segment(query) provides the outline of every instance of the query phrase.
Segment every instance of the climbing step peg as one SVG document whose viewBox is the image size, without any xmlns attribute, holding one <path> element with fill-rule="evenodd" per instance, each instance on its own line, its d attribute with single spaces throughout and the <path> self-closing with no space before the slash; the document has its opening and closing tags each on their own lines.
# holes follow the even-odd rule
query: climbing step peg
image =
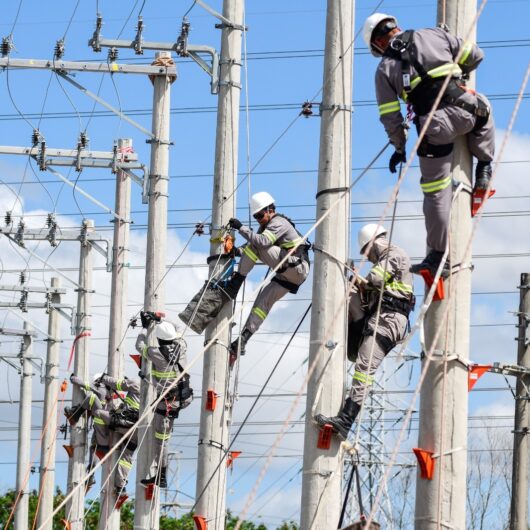
<svg viewBox="0 0 530 530">
<path fill-rule="evenodd" d="M 155 486 L 154 484 L 148 484 L 145 489 L 145 500 L 147 500 L 149 501 L 153 499 Z"/>
<path fill-rule="evenodd" d="M 233 463 L 236 458 L 240 456 L 242 452 L 240 451 L 230 451 L 227 458 L 226 464 L 227 468 L 232 469 L 233 467 Z"/>
<path fill-rule="evenodd" d="M 207 530 L 208 525 L 204 517 L 197 515 L 193 515 L 193 519 L 195 523 L 196 529 L 197 530 Z"/>
<path fill-rule="evenodd" d="M 472 198 L 472 217 L 475 217 L 486 201 L 494 195 L 496 191 L 495 189 L 490 189 L 486 197 L 487 190 L 482 189 L 478 189 L 473 191 Z"/>
<path fill-rule="evenodd" d="M 67 453 L 69 458 L 72 458 L 74 451 L 73 446 L 69 445 L 63 445 L 63 447 Z"/>
</svg>

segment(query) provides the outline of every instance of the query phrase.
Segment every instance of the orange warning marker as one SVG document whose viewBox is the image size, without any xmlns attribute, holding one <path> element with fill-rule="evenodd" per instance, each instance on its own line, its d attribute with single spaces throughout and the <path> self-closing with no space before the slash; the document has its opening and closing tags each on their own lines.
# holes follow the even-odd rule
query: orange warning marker
<svg viewBox="0 0 530 530">
<path fill-rule="evenodd" d="M 468 391 L 471 391 L 474 386 L 484 373 L 488 372 L 492 365 L 486 365 L 474 364 L 468 367 Z"/>
<path fill-rule="evenodd" d="M 71 523 L 67 520 L 65 519 L 61 519 L 61 524 L 63 524 L 65 529 L 67 530 L 71 530 Z"/>
<path fill-rule="evenodd" d="M 487 190 L 481 189 L 477 189 L 473 191 L 472 198 L 472 217 L 475 217 L 478 212 L 487 200 L 491 198 L 495 194 L 496 190 L 494 189 L 490 189 L 486 198 L 486 194 Z"/>
<path fill-rule="evenodd" d="M 135 362 L 139 369 L 141 369 L 141 356 L 138 354 L 131 354 L 130 356 L 133 361 Z"/>
<path fill-rule="evenodd" d="M 443 300 L 445 296 L 444 283 L 443 278 L 439 278 L 433 297 L 433 301 L 438 301 Z M 429 291 L 434 281 L 434 278 L 430 270 L 426 269 L 421 269 L 419 272 L 423 278 L 426 284 Z"/>
<path fill-rule="evenodd" d="M 432 456 L 434 453 L 431 451 L 424 450 L 419 448 L 413 448 L 413 451 L 416 456 L 418 463 L 420 467 L 420 476 L 425 479 L 432 480 L 434 473 L 435 462 Z"/>
<path fill-rule="evenodd" d="M 127 501 L 128 497 L 129 496 L 125 493 L 122 493 L 118 498 L 115 505 L 115 509 L 120 510 L 123 504 Z"/>
<path fill-rule="evenodd" d="M 67 389 L 68 387 L 68 383 L 66 379 L 65 378 L 61 384 L 60 390 L 63 394 Z"/>
<path fill-rule="evenodd" d="M 331 443 L 332 436 L 333 430 L 332 426 L 330 424 L 326 424 L 321 427 L 319 434 L 317 444 L 317 448 L 325 450 L 329 450 Z"/>
<path fill-rule="evenodd" d="M 193 515 L 193 519 L 195 523 L 196 527 L 196 530 L 207 530 L 207 523 L 204 517 L 196 515 Z"/>
<path fill-rule="evenodd" d="M 227 468 L 232 469 L 233 467 L 233 463 L 236 458 L 240 456 L 242 452 L 240 451 L 230 451 L 227 458 L 226 464 Z"/>
<path fill-rule="evenodd" d="M 154 495 L 154 489 L 155 485 L 153 484 L 147 484 L 145 490 L 145 500 L 152 500 Z"/>
<path fill-rule="evenodd" d="M 216 405 L 218 394 L 212 389 L 208 389 L 207 392 L 207 397 L 206 402 L 205 409 L 209 411 L 214 411 L 216 407 Z"/>
<path fill-rule="evenodd" d="M 66 451 L 68 455 L 69 458 L 72 458 L 74 451 L 73 446 L 69 445 L 63 445 L 63 447 Z"/>
</svg>

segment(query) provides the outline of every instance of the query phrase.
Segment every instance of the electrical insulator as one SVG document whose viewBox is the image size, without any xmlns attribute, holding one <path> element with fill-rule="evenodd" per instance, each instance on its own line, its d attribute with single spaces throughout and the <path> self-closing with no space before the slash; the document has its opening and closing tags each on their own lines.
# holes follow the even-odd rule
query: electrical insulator
<svg viewBox="0 0 530 530">
<path fill-rule="evenodd" d="M 12 212 L 10 211 L 6 211 L 5 218 L 5 224 L 6 226 L 10 226 L 11 225 L 13 221 L 12 216 Z"/>
<path fill-rule="evenodd" d="M 113 47 L 111 47 L 108 51 L 108 62 L 112 63 L 117 61 L 119 55 L 119 51 L 117 48 Z"/>
<path fill-rule="evenodd" d="M 14 47 L 11 35 L 10 36 L 2 38 L 1 49 L 2 58 L 3 57 L 7 57 L 10 53 L 10 52 Z"/>
<path fill-rule="evenodd" d="M 54 50 L 54 59 L 57 60 L 62 58 L 63 57 L 65 52 L 64 39 L 59 39 L 56 43 Z"/>
<path fill-rule="evenodd" d="M 80 133 L 79 143 L 81 148 L 85 148 L 88 146 L 89 140 L 88 136 L 85 131 Z"/>
<path fill-rule="evenodd" d="M 19 281 L 21 285 L 24 285 L 26 281 L 26 271 L 21 271 L 19 277 Z"/>
<path fill-rule="evenodd" d="M 33 130 L 31 138 L 32 144 L 34 147 L 38 145 L 38 144 L 41 140 L 41 136 L 40 132 L 38 128 L 33 129 Z"/>
<path fill-rule="evenodd" d="M 53 213 L 48 213 L 47 216 L 46 222 L 46 226 L 49 228 L 56 224 L 55 221 L 55 214 Z"/>
</svg>

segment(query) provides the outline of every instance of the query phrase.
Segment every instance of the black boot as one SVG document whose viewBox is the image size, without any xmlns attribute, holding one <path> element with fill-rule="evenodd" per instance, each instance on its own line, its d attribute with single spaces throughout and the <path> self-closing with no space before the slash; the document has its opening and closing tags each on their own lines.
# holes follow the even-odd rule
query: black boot
<svg viewBox="0 0 530 530">
<path fill-rule="evenodd" d="M 81 404 L 79 404 L 73 407 L 65 407 L 63 412 L 68 421 L 70 425 L 75 426 L 85 411 Z"/>
<path fill-rule="evenodd" d="M 252 334 L 248 329 L 244 329 L 239 339 L 234 340 L 231 344 L 229 352 L 230 358 L 230 366 L 231 368 L 237 359 L 238 355 L 238 352 L 240 356 L 245 355 L 246 345 Z"/>
<path fill-rule="evenodd" d="M 433 277 L 435 276 L 439 267 L 444 254 L 444 252 L 439 251 L 431 250 L 423 260 L 421 263 L 410 266 L 410 271 L 416 274 L 420 274 L 420 271 L 426 269 L 430 271 Z M 450 272 L 450 265 L 449 258 L 447 258 L 442 269 L 441 275 L 442 279 L 448 277 Z"/>
<path fill-rule="evenodd" d="M 141 480 L 141 483 L 146 486 L 151 484 L 155 484 L 161 488 L 167 488 L 167 481 L 166 468 L 162 466 L 157 473 L 153 476 L 146 479 Z"/>
<path fill-rule="evenodd" d="M 360 405 L 356 403 L 350 398 L 348 397 L 345 401 L 338 415 L 333 417 L 327 417 L 322 414 L 316 415 L 314 419 L 319 425 L 323 426 L 327 424 L 331 425 L 335 434 L 342 440 L 347 440 L 348 435 L 353 423 L 355 420 L 360 410 Z"/>
<path fill-rule="evenodd" d="M 492 167 L 490 162 L 483 162 L 479 161 L 476 166 L 475 175 L 475 183 L 474 190 L 480 189 L 485 190 L 487 189 L 492 175 Z"/>
<path fill-rule="evenodd" d="M 230 279 L 224 289 L 225 293 L 233 300 L 235 300 L 240 289 L 246 277 L 242 275 L 238 272 L 235 272 Z"/>
</svg>

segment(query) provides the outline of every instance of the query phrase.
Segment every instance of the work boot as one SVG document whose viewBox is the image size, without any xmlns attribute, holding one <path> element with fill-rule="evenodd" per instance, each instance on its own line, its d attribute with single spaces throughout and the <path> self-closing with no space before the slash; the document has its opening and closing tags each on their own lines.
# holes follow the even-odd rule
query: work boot
<svg viewBox="0 0 530 530">
<path fill-rule="evenodd" d="M 246 345 L 252 334 L 247 328 L 242 333 L 239 339 L 234 340 L 231 344 L 229 349 L 230 363 L 231 368 L 236 361 L 239 354 L 241 356 L 245 355 Z"/>
<path fill-rule="evenodd" d="M 349 396 L 345 401 L 338 415 L 333 417 L 328 417 L 321 414 L 316 415 L 314 419 L 321 426 L 328 424 L 332 426 L 334 433 L 343 441 L 347 440 L 348 435 L 353 423 L 355 420 L 360 410 L 360 404 L 355 403 Z"/>
<path fill-rule="evenodd" d="M 79 404 L 73 407 L 65 407 L 63 412 L 66 418 L 71 426 L 75 426 L 85 411 L 81 404 Z"/>
<path fill-rule="evenodd" d="M 141 483 L 146 486 L 151 484 L 155 484 L 161 488 L 167 488 L 167 483 L 166 468 L 162 466 L 157 473 L 153 476 L 146 479 L 141 480 Z"/>
<path fill-rule="evenodd" d="M 240 289 L 246 277 L 239 273 L 240 272 L 235 272 L 227 283 L 224 289 L 225 293 L 233 300 L 235 300 Z"/>
<path fill-rule="evenodd" d="M 479 161 L 476 166 L 475 175 L 475 181 L 474 190 L 480 189 L 481 190 L 487 190 L 492 174 L 492 167 L 490 162 L 483 162 Z"/>
<path fill-rule="evenodd" d="M 410 272 L 416 274 L 420 274 L 420 271 L 425 269 L 429 270 L 434 279 L 437 272 L 444 254 L 444 252 L 439 251 L 431 250 L 423 260 L 421 263 L 410 266 Z M 450 265 L 449 258 L 447 258 L 442 269 L 441 274 L 441 278 L 447 278 L 450 273 Z"/>
</svg>

